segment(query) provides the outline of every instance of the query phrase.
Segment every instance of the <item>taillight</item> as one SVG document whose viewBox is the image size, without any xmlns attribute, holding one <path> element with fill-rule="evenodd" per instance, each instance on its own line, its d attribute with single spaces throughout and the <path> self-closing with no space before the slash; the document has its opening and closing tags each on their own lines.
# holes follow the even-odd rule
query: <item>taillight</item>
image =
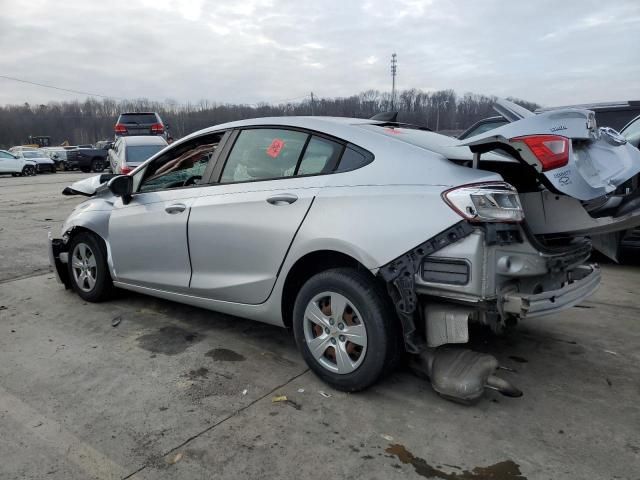
<svg viewBox="0 0 640 480">
<path fill-rule="evenodd" d="M 116 134 L 122 134 L 127 133 L 127 128 L 122 124 L 116 124 L 114 129 Z"/>
<path fill-rule="evenodd" d="M 533 154 L 540 162 L 542 167 L 542 171 L 546 171 L 558 168 L 567 165 L 569 158 L 569 138 L 556 135 L 532 135 L 528 136 L 516 137 L 511 139 L 512 142 L 522 142 L 530 149 Z"/>
<path fill-rule="evenodd" d="M 517 190 L 508 183 L 500 182 L 492 182 L 466 185 L 445 191 L 442 196 L 446 203 L 455 211 L 468 221 L 475 222 L 521 222 L 524 218 L 524 213 L 521 206 Z"/>
<path fill-rule="evenodd" d="M 151 132 L 155 134 L 162 134 L 164 130 L 164 128 L 163 124 L 159 123 L 155 123 L 151 125 Z"/>
<path fill-rule="evenodd" d="M 124 166 L 124 164 L 121 168 L 121 174 L 125 175 L 130 173 L 133 169 L 127 166 Z"/>
</svg>

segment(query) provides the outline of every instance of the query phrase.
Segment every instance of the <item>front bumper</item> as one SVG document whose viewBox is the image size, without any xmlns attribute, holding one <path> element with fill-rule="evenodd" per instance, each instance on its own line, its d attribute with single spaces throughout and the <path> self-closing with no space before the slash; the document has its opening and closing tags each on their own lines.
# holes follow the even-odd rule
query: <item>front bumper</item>
<svg viewBox="0 0 640 480">
<path fill-rule="evenodd" d="M 71 285 L 69 280 L 69 276 L 66 262 L 68 254 L 63 239 L 53 239 L 50 231 L 48 234 L 48 256 L 51 269 L 56 273 L 56 278 L 59 283 L 64 285 L 66 289 L 69 289 Z"/>
<path fill-rule="evenodd" d="M 521 319 L 553 314 L 577 304 L 594 293 L 600 285 L 601 279 L 600 268 L 596 265 L 583 265 L 570 272 L 575 279 L 561 288 L 536 294 L 518 293 L 520 292 L 506 293 L 502 296 L 502 308 L 503 312 L 516 315 Z"/>
</svg>

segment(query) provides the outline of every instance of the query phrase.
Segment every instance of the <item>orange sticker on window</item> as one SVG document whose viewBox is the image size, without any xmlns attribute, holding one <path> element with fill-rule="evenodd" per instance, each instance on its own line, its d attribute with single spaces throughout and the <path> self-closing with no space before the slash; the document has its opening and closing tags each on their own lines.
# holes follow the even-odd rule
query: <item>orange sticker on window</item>
<svg viewBox="0 0 640 480">
<path fill-rule="evenodd" d="M 266 152 L 270 157 L 275 158 L 279 155 L 285 144 L 284 140 L 276 138 L 272 142 L 268 148 L 267 148 Z"/>
</svg>

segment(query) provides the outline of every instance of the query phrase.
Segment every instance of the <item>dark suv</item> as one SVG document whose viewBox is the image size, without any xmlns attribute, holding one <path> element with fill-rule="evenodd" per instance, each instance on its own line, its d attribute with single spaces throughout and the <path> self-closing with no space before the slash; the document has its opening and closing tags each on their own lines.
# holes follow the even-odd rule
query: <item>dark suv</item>
<svg viewBox="0 0 640 480">
<path fill-rule="evenodd" d="M 134 113 L 121 113 L 119 116 L 114 128 L 115 136 L 116 140 L 119 136 L 160 135 L 166 138 L 168 125 L 165 125 L 157 112 L 136 112 Z"/>
</svg>

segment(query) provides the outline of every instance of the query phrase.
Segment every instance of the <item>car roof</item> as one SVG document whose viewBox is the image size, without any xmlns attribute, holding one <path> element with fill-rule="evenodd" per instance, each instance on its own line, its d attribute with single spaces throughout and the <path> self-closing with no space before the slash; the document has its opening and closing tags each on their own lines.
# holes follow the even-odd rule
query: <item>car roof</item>
<svg viewBox="0 0 640 480">
<path fill-rule="evenodd" d="M 335 136 L 354 143 L 358 144 L 357 137 L 361 136 L 364 131 L 358 126 L 362 125 L 375 124 L 384 125 L 385 122 L 361 118 L 318 116 L 282 116 L 278 117 L 265 117 L 240 120 L 212 126 L 192 133 L 173 143 L 179 144 L 199 136 L 220 131 L 234 128 L 251 127 L 261 127 L 268 126 L 302 128 L 313 131 L 317 131 L 326 134 Z"/>
<path fill-rule="evenodd" d="M 122 141 L 125 145 L 129 146 L 148 145 L 167 145 L 166 140 L 162 136 L 149 135 L 145 136 L 132 136 L 120 137 Z"/>
</svg>

